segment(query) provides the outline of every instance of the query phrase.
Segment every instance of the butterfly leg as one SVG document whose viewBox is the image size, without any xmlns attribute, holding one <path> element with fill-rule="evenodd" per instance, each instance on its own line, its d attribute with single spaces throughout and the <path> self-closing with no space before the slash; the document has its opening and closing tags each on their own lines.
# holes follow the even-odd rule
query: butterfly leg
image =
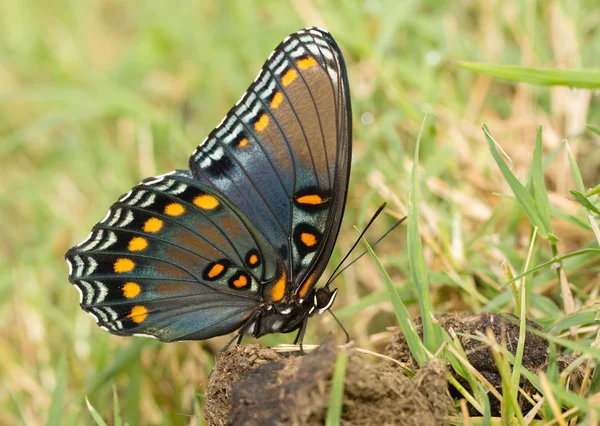
<svg viewBox="0 0 600 426">
<path fill-rule="evenodd" d="M 302 322 L 298 333 L 294 342 L 294 344 L 299 344 L 301 354 L 304 354 L 303 347 L 303 339 L 305 334 L 309 316 L 306 316 Z"/>
</svg>

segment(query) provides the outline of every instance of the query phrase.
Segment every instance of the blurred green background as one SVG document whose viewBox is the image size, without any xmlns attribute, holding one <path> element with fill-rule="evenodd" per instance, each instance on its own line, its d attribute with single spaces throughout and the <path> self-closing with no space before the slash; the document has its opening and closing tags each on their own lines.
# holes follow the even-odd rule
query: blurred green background
<svg viewBox="0 0 600 426">
<path fill-rule="evenodd" d="M 428 115 L 421 145 L 421 235 L 429 268 L 434 307 L 437 312 L 514 310 L 510 290 L 498 287 L 505 279 L 502 262 L 521 270 L 530 232 L 522 210 L 493 192 L 509 192 L 488 150 L 480 126 L 484 121 L 512 160 L 513 173 L 527 179 L 537 127 L 543 125 L 547 183 L 553 208 L 558 212 L 553 222 L 563 253 L 590 245 L 595 240 L 582 210 L 567 191 L 573 187 L 562 140 L 568 138 L 588 187 L 600 182 L 600 139 L 585 129 L 585 122 L 600 127 L 599 91 L 507 83 L 461 69 L 452 63 L 459 60 L 553 68 L 597 68 L 600 60 L 600 11 L 595 0 L 567 1 L 431 0 L 247 1 L 4 0 L 0 18 L 0 424 L 92 423 L 85 396 L 110 424 L 113 389 L 118 393 L 124 418 L 131 424 L 203 424 L 201 413 L 204 386 L 216 352 L 227 339 L 166 345 L 140 338 L 120 338 L 101 331 L 79 307 L 77 291 L 69 284 L 63 255 L 70 246 L 82 240 L 115 200 L 143 178 L 186 166 L 190 154 L 245 90 L 272 49 L 288 34 L 310 24 L 328 28 L 342 48 L 348 65 L 354 113 L 354 157 L 347 211 L 332 265 L 336 264 L 379 204 L 388 201 L 387 215 L 368 232 L 371 242 L 406 212 L 408 182 L 416 136 L 424 116 Z M 380 351 L 396 322 L 379 274 L 370 259 L 363 259 L 336 283 L 342 288 L 334 308 L 359 346 Z M 409 307 L 417 312 L 407 264 L 404 230 L 397 230 L 376 249 Z M 564 263 L 579 307 L 597 298 L 600 285 L 598 257 L 588 256 Z M 546 269 L 536 276 L 531 316 L 549 325 L 563 314 L 555 272 Z M 306 343 L 318 343 L 328 331 L 343 337 L 330 317 L 311 321 Z M 291 343 L 294 335 L 263 337 L 262 344 Z M 539 249 L 540 262 L 550 259 L 548 247 Z"/>
</svg>

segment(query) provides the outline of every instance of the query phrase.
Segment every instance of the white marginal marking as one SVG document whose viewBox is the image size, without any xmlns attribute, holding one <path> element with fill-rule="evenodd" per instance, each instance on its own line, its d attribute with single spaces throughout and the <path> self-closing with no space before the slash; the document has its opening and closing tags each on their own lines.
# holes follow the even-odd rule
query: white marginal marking
<svg viewBox="0 0 600 426">
<path fill-rule="evenodd" d="M 103 322 L 107 323 L 109 319 L 108 316 L 102 309 L 98 308 L 91 308 L 102 320 Z"/>
<path fill-rule="evenodd" d="M 130 197 L 133 192 L 133 189 L 126 194 L 120 197 L 118 201 L 121 202 L 125 201 L 126 200 Z"/>
<path fill-rule="evenodd" d="M 291 56 L 296 59 L 297 58 L 305 55 L 306 51 L 304 47 L 300 46 L 302 47 L 300 47 L 292 52 L 291 51 Z"/>
<path fill-rule="evenodd" d="M 107 327 L 103 326 L 100 326 L 100 328 L 108 332 L 110 332 L 110 331 Z"/>
<path fill-rule="evenodd" d="M 135 197 L 128 202 L 127 204 L 131 206 L 134 205 L 136 205 L 143 196 L 143 195 L 147 193 L 147 191 L 145 190 L 139 190 L 138 192 L 137 190 Z"/>
<path fill-rule="evenodd" d="M 273 69 L 278 66 L 285 57 L 285 54 L 281 52 L 279 52 L 279 53 L 275 58 L 271 64 L 269 64 L 269 66 L 272 70 Z"/>
<path fill-rule="evenodd" d="M 320 39 L 322 36 L 322 35 L 319 31 L 314 28 L 316 27 L 310 27 L 308 30 L 309 33 L 318 36 Z"/>
<path fill-rule="evenodd" d="M 110 208 L 104 218 L 100 221 L 100 223 L 104 223 L 110 216 L 112 212 L 111 213 L 111 209 Z"/>
<path fill-rule="evenodd" d="M 150 338 L 155 339 L 157 339 L 157 337 L 152 335 L 141 333 L 134 333 L 133 336 L 142 337 Z"/>
<path fill-rule="evenodd" d="M 255 103 L 249 113 L 245 116 L 243 120 L 247 121 L 245 122 L 250 122 L 252 119 L 257 117 L 261 107 L 261 104 L 257 103 Z"/>
<path fill-rule="evenodd" d="M 156 195 L 152 193 L 148 197 L 144 202 L 140 204 L 140 207 L 145 208 L 153 204 L 155 200 L 156 196 Z"/>
<path fill-rule="evenodd" d="M 276 82 L 272 78 L 269 85 L 263 94 L 265 98 L 268 98 L 274 91 L 276 87 Z"/>
<path fill-rule="evenodd" d="M 91 231 L 85 240 L 84 240 L 78 244 L 77 245 L 76 247 L 80 247 L 89 241 L 92 236 L 94 231 Z"/>
<path fill-rule="evenodd" d="M 127 212 L 125 218 L 116 226 L 120 228 L 121 228 L 126 226 L 133 221 L 134 217 L 133 213 L 131 210 L 127 210 Z"/>
<path fill-rule="evenodd" d="M 275 54 L 276 50 L 273 50 L 269 55 L 267 59 L 267 61 L 271 60 L 272 56 Z"/>
<path fill-rule="evenodd" d="M 255 281 L 253 281 L 251 287 L 251 292 L 258 292 L 258 283 Z"/>
<path fill-rule="evenodd" d="M 209 167 L 211 165 L 212 161 L 209 157 L 205 157 L 199 164 L 200 167 L 204 169 Z"/>
<path fill-rule="evenodd" d="M 79 285 L 74 285 L 74 286 L 77 290 L 79 294 L 80 298 L 79 299 L 79 303 L 82 304 L 84 295 L 83 294 L 82 290 L 77 286 Z"/>
<path fill-rule="evenodd" d="M 99 293 L 94 303 L 99 303 L 103 302 L 106 297 L 108 293 L 108 289 L 102 282 L 95 280 L 94 281 L 94 282 L 99 291 Z"/>
<path fill-rule="evenodd" d="M 308 312 L 309 317 L 315 310 L 315 306 L 311 306 Z"/>
<path fill-rule="evenodd" d="M 276 75 L 280 76 L 284 69 L 286 69 L 288 66 L 288 61 L 286 60 L 287 61 L 283 61 L 283 63 L 274 71 Z"/>
<path fill-rule="evenodd" d="M 330 77 L 333 81 L 333 82 L 337 82 L 338 78 L 337 72 L 328 66 L 327 69 L 328 73 Z"/>
<path fill-rule="evenodd" d="M 308 44 L 307 47 L 310 52 L 315 56 L 319 56 L 320 55 L 320 51 L 318 47 L 314 44 Z"/>
<path fill-rule="evenodd" d="M 99 321 L 99 319 L 93 312 L 89 311 L 84 311 L 93 317 L 96 323 L 100 322 Z"/>
<path fill-rule="evenodd" d="M 321 49 L 321 53 L 327 60 L 332 61 L 333 59 L 333 55 L 329 49 L 328 47 L 322 50 Z"/>
<path fill-rule="evenodd" d="M 214 161 L 218 161 L 222 159 L 225 154 L 225 153 L 222 147 L 219 147 L 210 155 L 211 157 Z"/>
<path fill-rule="evenodd" d="M 253 334 L 255 330 L 256 322 L 254 322 L 249 326 L 247 327 L 246 332 L 249 335 L 253 335 Z"/>
<path fill-rule="evenodd" d="M 224 138 L 224 140 L 226 143 L 230 143 L 236 139 L 243 130 L 243 128 L 242 124 L 238 124 L 233 131 Z"/>
<path fill-rule="evenodd" d="M 89 257 L 87 258 L 89 265 L 85 275 L 88 276 L 94 272 L 98 265 L 98 263 L 93 258 Z"/>
<path fill-rule="evenodd" d="M 89 243 L 84 247 L 81 247 L 80 250 L 85 252 L 91 250 L 97 246 L 102 240 L 104 232 L 103 230 L 99 230 L 96 235 L 94 239 L 94 240 Z"/>
<path fill-rule="evenodd" d="M 76 277 L 80 277 L 82 275 L 85 264 L 80 256 L 74 256 L 74 259 L 77 266 L 76 275 Z"/>
<path fill-rule="evenodd" d="M 95 291 L 93 287 L 89 282 L 80 279 L 79 284 L 80 282 L 83 286 L 85 290 L 85 301 L 86 305 L 88 305 L 92 304 Z"/>
<path fill-rule="evenodd" d="M 291 313 L 292 309 L 291 307 L 289 308 L 287 308 L 280 311 L 280 313 L 286 315 L 290 313 Z"/>
<path fill-rule="evenodd" d="M 178 195 L 182 193 L 186 190 L 188 186 L 186 184 L 182 183 L 180 183 L 178 187 L 168 192 L 173 195 Z"/>
<path fill-rule="evenodd" d="M 172 187 L 176 182 L 177 181 L 171 180 L 166 180 L 164 184 L 160 186 L 157 186 L 154 188 L 160 191 L 166 191 Z"/>
<path fill-rule="evenodd" d="M 65 259 L 68 266 L 69 272 L 69 276 L 71 276 L 73 270 L 73 266 L 70 260 L 68 258 L 66 259 Z"/>
<path fill-rule="evenodd" d="M 108 237 L 102 246 L 101 246 L 97 249 L 100 251 L 104 250 L 112 245 L 116 242 L 117 242 L 117 238 L 115 233 L 111 231 L 108 232 Z"/>
<path fill-rule="evenodd" d="M 111 227 L 112 226 L 119 220 L 122 212 L 122 208 L 118 208 L 110 222 L 108 222 L 107 226 Z"/>
<path fill-rule="evenodd" d="M 164 177 L 160 176 L 153 178 L 146 182 L 143 182 L 139 183 L 148 186 L 153 185 L 160 182 L 164 180 Z"/>
<path fill-rule="evenodd" d="M 327 30 L 317 26 L 316 26 L 312 27 L 312 28 L 317 30 L 323 33 L 328 34 L 330 33 Z"/>
<path fill-rule="evenodd" d="M 140 182 L 140 185 L 147 185 L 145 186 L 153 185 L 160 182 L 166 178 L 164 177 L 172 176 L 170 175 L 176 174 L 177 171 L 173 171 L 151 178 L 148 179 L 150 180 Z"/>
<path fill-rule="evenodd" d="M 298 46 L 299 42 L 298 39 L 292 39 L 284 48 L 284 49 L 286 52 L 290 52 L 291 51 Z"/>
<path fill-rule="evenodd" d="M 111 316 L 111 320 L 115 321 L 118 317 L 118 315 L 116 311 L 109 307 L 105 307 L 103 308 L 107 313 L 107 314 Z"/>
</svg>

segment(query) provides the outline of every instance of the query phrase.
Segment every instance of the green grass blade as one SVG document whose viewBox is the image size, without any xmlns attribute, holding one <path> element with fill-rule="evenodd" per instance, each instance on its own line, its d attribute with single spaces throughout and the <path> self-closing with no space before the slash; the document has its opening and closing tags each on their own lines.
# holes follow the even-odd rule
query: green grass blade
<svg viewBox="0 0 600 426">
<path fill-rule="evenodd" d="M 533 226 L 537 226 L 540 234 L 544 238 L 548 238 L 548 231 L 537 210 L 535 201 L 528 191 L 514 175 L 500 155 L 496 146 L 496 142 L 491 135 L 487 126 L 484 123 L 483 128 L 485 137 L 488 143 L 489 149 L 493 157 L 500 169 L 504 177 L 511 188 L 517 200 L 529 218 Z"/>
<path fill-rule="evenodd" d="M 600 136 L 600 129 L 597 128 L 593 126 L 589 125 L 586 124 L 586 127 L 593 132 L 599 136 Z"/>
<path fill-rule="evenodd" d="M 423 342 L 426 348 L 432 353 L 436 351 L 437 347 L 434 327 L 432 317 L 432 309 L 430 297 L 427 272 L 422 243 L 419 232 L 418 222 L 419 214 L 418 202 L 419 184 L 418 170 L 419 164 L 419 153 L 421 137 L 426 119 L 426 116 L 422 122 L 420 130 L 417 137 L 410 183 L 408 202 L 408 252 L 411 274 L 417 290 L 423 327 Z"/>
<path fill-rule="evenodd" d="M 571 173 L 578 188 L 579 192 L 584 193 L 585 189 L 581 173 L 579 167 L 573 154 L 569 144 L 568 145 L 568 141 L 566 144 L 567 148 L 567 152 Z"/>
<path fill-rule="evenodd" d="M 46 426 L 61 425 L 63 417 L 67 384 L 67 366 L 65 357 L 63 352 L 59 360 L 56 375 L 56 386 L 53 394 L 51 406 L 48 415 Z"/>
<path fill-rule="evenodd" d="M 91 404 L 88 399 L 87 395 L 85 399 L 88 410 L 90 413 L 92 417 L 98 426 L 107 426 L 106 422 L 103 420 L 101 416 L 97 411 Z"/>
<path fill-rule="evenodd" d="M 579 203 L 580 204 L 585 208 L 596 214 L 600 214 L 600 210 L 597 209 L 589 200 L 585 195 L 580 192 L 576 190 L 569 190 L 569 191 Z"/>
<path fill-rule="evenodd" d="M 420 366 L 424 364 L 429 358 L 426 350 L 421 341 L 412 321 L 409 313 L 402 301 L 386 270 L 383 267 L 370 246 L 365 240 L 363 240 L 371 257 L 374 259 L 375 263 L 383 278 L 384 283 L 389 294 L 395 314 L 402 332 L 406 340 L 412 355 Z"/>
<path fill-rule="evenodd" d="M 340 351 L 338 354 L 335 366 L 330 394 L 330 398 L 327 412 L 326 423 L 327 426 L 335 426 L 340 425 L 343 405 L 344 385 L 348 355 L 344 351 Z"/>
<path fill-rule="evenodd" d="M 113 385 L 113 418 L 114 426 L 122 426 L 123 422 L 122 422 L 120 406 L 117 392 L 116 387 L 117 386 Z"/>
<path fill-rule="evenodd" d="M 532 163 L 532 173 L 533 193 L 537 208 L 538 213 L 548 232 L 551 233 L 552 231 L 550 220 L 550 204 L 544 181 L 544 169 L 542 161 L 542 126 L 539 126 L 536 138 Z"/>
<path fill-rule="evenodd" d="M 481 63 L 460 61 L 455 63 L 460 67 L 472 71 L 492 76 L 492 77 L 515 82 L 521 82 L 547 86 L 565 86 L 581 88 L 600 88 L 600 70 L 596 69 L 550 69 L 534 68 L 506 65 L 493 65 Z"/>
</svg>

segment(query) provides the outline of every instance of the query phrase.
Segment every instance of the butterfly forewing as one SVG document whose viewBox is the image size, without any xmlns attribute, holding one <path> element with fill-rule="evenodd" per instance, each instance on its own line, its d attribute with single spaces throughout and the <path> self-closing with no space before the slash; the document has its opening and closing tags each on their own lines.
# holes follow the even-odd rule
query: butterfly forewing
<svg viewBox="0 0 600 426">
<path fill-rule="evenodd" d="M 178 171 L 169 175 L 146 179 L 112 206 L 104 219 L 94 227 L 88 239 L 69 251 L 66 256 L 71 269 L 70 280 L 81 292 L 81 307 L 94 316 L 99 324 L 115 334 L 129 334 L 138 333 L 152 335 L 164 340 L 201 339 L 234 331 L 261 301 L 262 283 L 271 280 L 277 271 L 276 257 L 271 248 L 259 234 L 251 232 L 244 216 L 219 194 L 193 180 L 188 171 Z"/>
<path fill-rule="evenodd" d="M 314 284 L 327 263 L 338 232 L 345 201 L 350 158 L 350 105 L 345 67 L 338 47 L 328 33 L 316 28 L 307 28 L 290 36 L 275 49 L 248 90 L 220 124 L 196 150 L 190 159 L 190 168 L 195 178 L 215 187 L 245 213 L 251 222 L 272 245 L 286 266 L 287 282 L 286 294 L 299 293 L 305 294 Z"/>
</svg>

